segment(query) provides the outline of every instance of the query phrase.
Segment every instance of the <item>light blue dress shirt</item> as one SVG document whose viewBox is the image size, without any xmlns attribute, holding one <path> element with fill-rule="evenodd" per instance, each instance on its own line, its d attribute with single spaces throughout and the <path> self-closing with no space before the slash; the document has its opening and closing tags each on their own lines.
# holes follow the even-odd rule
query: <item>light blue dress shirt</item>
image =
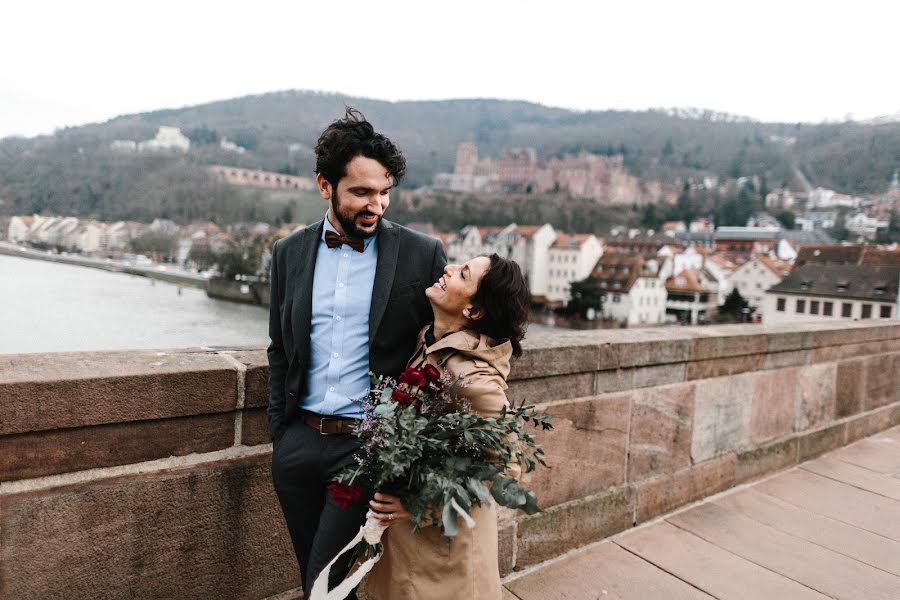
<svg viewBox="0 0 900 600">
<path fill-rule="evenodd" d="M 369 317 L 377 260 L 376 235 L 365 239 L 363 253 L 357 252 L 347 245 L 329 249 L 325 241 L 325 231 L 336 231 L 326 216 L 322 236 L 318 245 L 312 293 L 310 361 L 307 376 L 307 392 L 300 402 L 301 408 L 318 414 L 357 418 L 362 418 L 363 410 L 354 401 L 365 397 L 370 389 L 369 368 Z"/>
</svg>

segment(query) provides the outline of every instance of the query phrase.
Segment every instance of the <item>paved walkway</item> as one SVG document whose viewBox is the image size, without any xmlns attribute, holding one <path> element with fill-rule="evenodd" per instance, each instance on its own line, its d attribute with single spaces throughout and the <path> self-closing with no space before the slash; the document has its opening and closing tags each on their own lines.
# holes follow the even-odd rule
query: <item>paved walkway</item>
<svg viewBox="0 0 900 600">
<path fill-rule="evenodd" d="M 758 483 L 715 498 L 640 528 L 624 533 L 506 582 L 505 598 L 509 600 L 720 599 L 802 600 L 807 599 L 900 600 L 900 427 L 895 427 Z"/>
</svg>

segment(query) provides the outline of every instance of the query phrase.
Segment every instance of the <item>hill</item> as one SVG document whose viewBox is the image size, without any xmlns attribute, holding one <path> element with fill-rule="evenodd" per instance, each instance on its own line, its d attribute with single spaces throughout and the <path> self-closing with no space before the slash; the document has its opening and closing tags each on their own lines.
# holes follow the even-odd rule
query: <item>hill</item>
<svg viewBox="0 0 900 600">
<path fill-rule="evenodd" d="M 785 185 L 801 189 L 794 176 L 798 167 L 812 184 L 850 193 L 882 192 L 900 161 L 900 122 L 805 124 L 762 123 L 706 111 L 620 111 L 578 112 L 523 102 L 484 99 L 408 102 L 393 102 L 301 91 L 284 91 L 193 106 L 117 117 L 107 122 L 60 130 L 48 137 L 0 139 L 0 213 L 51 212 L 85 217 L 151 219 L 160 215 L 180 221 L 211 217 L 224 222 L 251 218 L 275 220 L 290 210 L 291 199 L 264 191 L 233 188 L 210 179 L 204 167 L 209 164 L 226 164 L 309 176 L 315 164 L 311 148 L 323 126 L 342 114 L 345 103 L 359 108 L 375 126 L 398 142 L 409 158 L 408 188 L 430 183 L 433 173 L 452 169 L 458 142 L 475 141 L 482 156 L 496 156 L 508 147 L 533 146 L 541 158 L 583 150 L 604 154 L 623 153 L 627 170 L 638 176 L 672 182 L 690 177 L 716 176 L 723 178 L 765 174 L 769 187 Z M 193 142 L 187 156 L 127 155 L 112 153 L 108 144 L 117 139 L 151 139 L 160 125 L 178 126 Z M 218 142 L 223 136 L 248 149 L 241 155 L 220 149 Z"/>
</svg>

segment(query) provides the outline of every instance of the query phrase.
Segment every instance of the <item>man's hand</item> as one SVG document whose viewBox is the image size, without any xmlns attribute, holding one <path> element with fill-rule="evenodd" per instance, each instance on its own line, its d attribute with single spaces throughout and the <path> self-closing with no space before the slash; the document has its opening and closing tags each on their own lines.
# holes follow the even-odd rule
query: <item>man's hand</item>
<svg viewBox="0 0 900 600">
<path fill-rule="evenodd" d="M 377 519 L 381 521 L 381 525 L 385 527 L 389 527 L 401 521 L 405 521 L 411 519 L 411 514 L 403 507 L 399 498 L 391 495 L 375 492 L 374 499 L 369 502 L 372 509 L 369 514 Z"/>
</svg>

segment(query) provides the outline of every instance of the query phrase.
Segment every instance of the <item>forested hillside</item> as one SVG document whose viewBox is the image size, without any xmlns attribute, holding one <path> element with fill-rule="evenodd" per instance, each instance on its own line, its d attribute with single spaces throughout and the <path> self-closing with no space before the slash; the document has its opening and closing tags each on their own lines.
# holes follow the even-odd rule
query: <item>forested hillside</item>
<svg viewBox="0 0 900 600">
<path fill-rule="evenodd" d="M 0 141 L 0 213 L 47 212 L 105 219 L 124 218 L 147 220 L 161 215 L 181 222 L 210 217 L 225 221 L 287 217 L 285 198 L 261 191 L 233 188 L 212 180 L 203 167 L 209 164 L 227 164 L 310 176 L 315 165 L 311 149 L 321 128 L 342 114 L 345 103 L 359 108 L 376 127 L 396 140 L 408 156 L 409 170 L 405 186 L 414 187 L 430 183 L 435 172 L 452 170 L 457 143 L 474 140 L 482 156 L 496 156 L 508 147 L 533 146 L 541 159 L 567 152 L 622 153 L 628 170 L 638 176 L 670 182 L 709 175 L 721 178 L 764 175 L 770 188 L 786 185 L 802 189 L 794 174 L 800 169 L 812 185 L 830 187 L 849 194 L 881 192 L 900 163 L 900 123 L 782 124 L 760 123 L 708 112 L 648 111 L 575 112 L 523 102 L 491 100 L 460 100 L 395 103 L 330 94 L 290 91 L 220 101 L 204 105 L 118 117 L 105 123 L 60 130 L 53 135 L 27 139 L 13 138 Z M 160 125 L 178 126 L 193 142 L 188 155 L 116 154 L 108 146 L 115 139 L 143 140 L 152 138 Z M 248 150 L 240 155 L 219 148 L 223 136 Z"/>
</svg>

